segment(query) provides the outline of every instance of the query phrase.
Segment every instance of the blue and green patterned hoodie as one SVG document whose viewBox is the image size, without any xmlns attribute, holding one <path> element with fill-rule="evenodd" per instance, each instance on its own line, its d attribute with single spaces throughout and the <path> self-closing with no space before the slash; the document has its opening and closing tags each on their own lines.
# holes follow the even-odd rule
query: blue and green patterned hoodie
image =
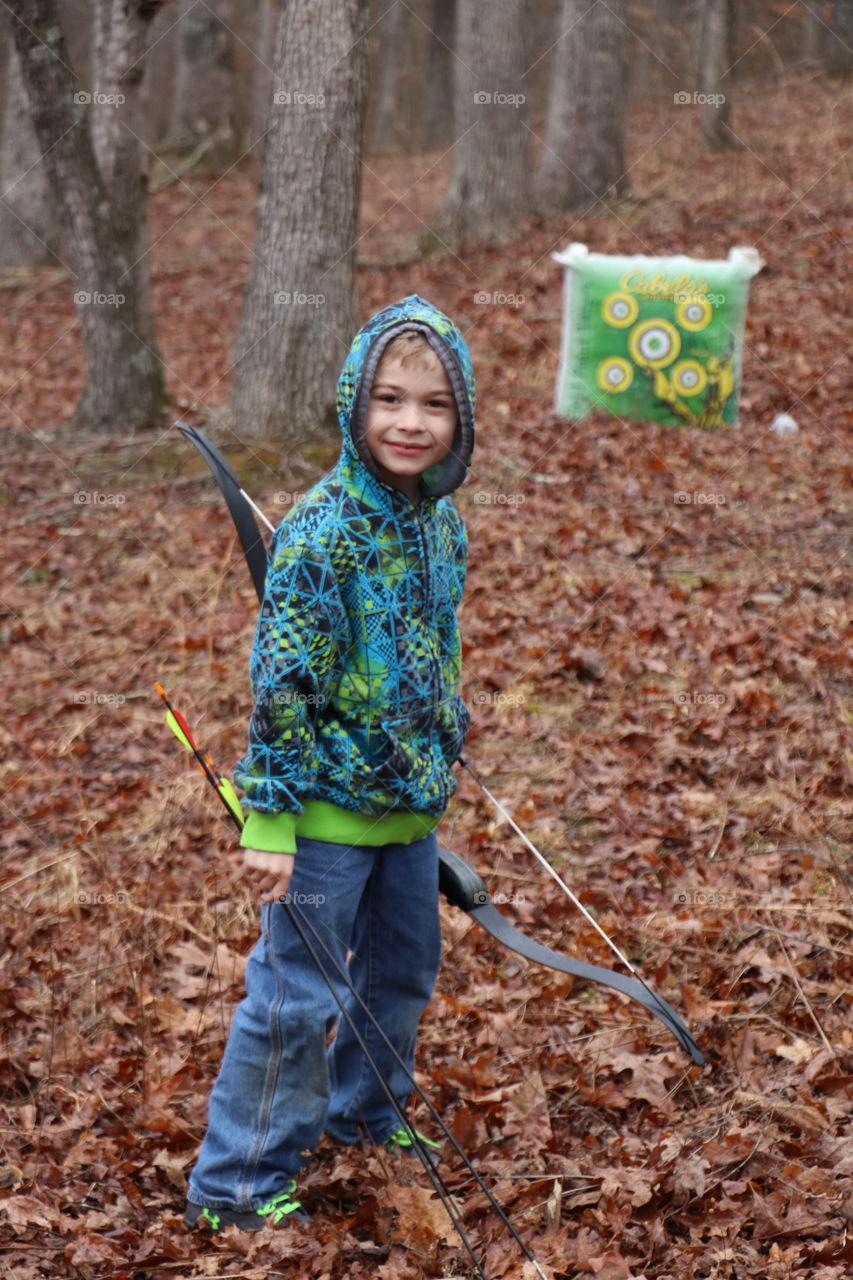
<svg viewBox="0 0 853 1280">
<path fill-rule="evenodd" d="M 464 481 L 474 448 L 475 388 L 468 347 L 454 323 L 424 299 L 413 294 L 375 314 L 356 335 L 338 381 L 337 404 L 343 444 L 338 464 L 297 502 L 278 527 L 270 549 L 269 571 L 250 664 L 254 699 L 248 749 L 234 771 L 249 811 L 241 842 L 248 847 L 292 853 L 296 834 L 345 843 L 411 842 L 436 826 L 456 786 L 451 767 L 462 746 L 471 719 L 458 693 L 462 651 L 456 617 L 466 573 L 468 535 L 449 495 Z M 419 505 L 382 480 L 362 436 L 368 397 L 384 348 L 406 329 L 420 331 L 444 365 L 455 397 L 458 415 L 454 444 L 444 460 L 422 473 Z"/>
</svg>

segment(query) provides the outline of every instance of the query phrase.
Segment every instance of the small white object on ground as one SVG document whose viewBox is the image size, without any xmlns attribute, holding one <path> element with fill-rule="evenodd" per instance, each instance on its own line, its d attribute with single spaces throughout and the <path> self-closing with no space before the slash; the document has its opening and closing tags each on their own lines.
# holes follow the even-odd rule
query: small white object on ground
<svg viewBox="0 0 853 1280">
<path fill-rule="evenodd" d="M 773 420 L 769 425 L 769 429 L 777 434 L 782 435 L 796 434 L 799 430 L 798 424 L 792 416 L 786 413 L 780 413 L 775 416 Z"/>
</svg>

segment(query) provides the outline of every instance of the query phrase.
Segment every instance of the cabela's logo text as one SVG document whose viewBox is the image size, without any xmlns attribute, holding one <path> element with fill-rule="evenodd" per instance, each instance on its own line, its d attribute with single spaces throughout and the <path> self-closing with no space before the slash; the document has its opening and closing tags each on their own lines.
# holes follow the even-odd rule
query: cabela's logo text
<svg viewBox="0 0 853 1280">
<path fill-rule="evenodd" d="M 660 271 L 648 276 L 643 271 L 629 271 L 622 276 L 620 283 L 621 290 L 649 298 L 693 298 L 705 296 L 709 291 L 708 282 L 703 278 L 695 279 L 685 272 L 674 279 L 668 278 Z"/>
</svg>

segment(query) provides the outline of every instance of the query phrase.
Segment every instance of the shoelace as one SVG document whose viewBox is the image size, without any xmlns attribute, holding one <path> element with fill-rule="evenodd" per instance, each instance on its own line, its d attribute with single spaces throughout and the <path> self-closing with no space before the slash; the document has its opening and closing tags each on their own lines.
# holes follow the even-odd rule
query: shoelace
<svg viewBox="0 0 853 1280">
<path fill-rule="evenodd" d="M 414 1145 L 415 1140 L 424 1146 L 436 1150 L 440 1150 L 440 1144 L 430 1139 L 418 1131 L 405 1127 L 400 1127 L 383 1141 L 385 1147 L 398 1146 L 408 1149 Z"/>
<path fill-rule="evenodd" d="M 296 1180 L 291 1180 L 285 1190 L 279 1193 L 266 1203 L 258 1208 L 256 1212 L 259 1216 L 266 1217 L 272 1216 L 274 1223 L 278 1223 L 282 1218 L 301 1208 L 301 1202 L 293 1196 L 296 1189 Z"/>
</svg>

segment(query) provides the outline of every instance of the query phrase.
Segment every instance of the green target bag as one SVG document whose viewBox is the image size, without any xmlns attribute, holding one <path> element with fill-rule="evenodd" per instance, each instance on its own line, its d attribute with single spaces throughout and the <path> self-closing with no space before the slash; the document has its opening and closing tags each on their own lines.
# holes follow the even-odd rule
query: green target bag
<svg viewBox="0 0 853 1280">
<path fill-rule="evenodd" d="M 575 419 L 594 409 L 604 409 L 623 418 L 711 428 L 736 424 L 741 370 L 743 336 L 749 281 L 764 265 L 755 248 L 731 248 L 727 260 L 697 260 L 681 255 L 668 258 L 591 254 L 585 245 L 576 243 L 551 256 L 565 267 L 563 329 L 555 408 L 561 415 Z"/>
</svg>

